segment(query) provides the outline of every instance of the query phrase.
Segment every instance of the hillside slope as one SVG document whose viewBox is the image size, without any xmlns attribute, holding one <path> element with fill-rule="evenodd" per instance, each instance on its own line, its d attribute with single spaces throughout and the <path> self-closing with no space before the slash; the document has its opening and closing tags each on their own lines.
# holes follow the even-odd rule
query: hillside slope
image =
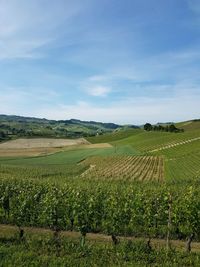
<svg viewBox="0 0 200 267">
<path fill-rule="evenodd" d="M 92 143 L 108 143 L 120 140 L 122 140 L 129 137 L 134 136 L 144 131 L 142 130 L 138 128 L 139 129 L 130 129 L 126 130 L 120 129 L 122 130 L 115 131 L 111 133 L 107 133 L 105 134 L 92 137 L 88 137 L 87 140 Z"/>
<path fill-rule="evenodd" d="M 114 146 L 116 151 L 120 151 L 129 149 L 133 149 L 135 151 L 135 155 L 143 155 L 162 156 L 164 157 L 165 173 L 165 178 L 169 180 L 185 180 L 200 179 L 200 122 L 196 120 L 196 121 L 183 122 L 178 124 L 182 129 L 183 127 L 185 131 L 180 133 L 161 132 L 155 131 L 146 131 L 142 130 L 122 131 L 117 133 L 107 134 L 100 136 L 91 138 L 91 142 L 108 142 Z"/>
</svg>

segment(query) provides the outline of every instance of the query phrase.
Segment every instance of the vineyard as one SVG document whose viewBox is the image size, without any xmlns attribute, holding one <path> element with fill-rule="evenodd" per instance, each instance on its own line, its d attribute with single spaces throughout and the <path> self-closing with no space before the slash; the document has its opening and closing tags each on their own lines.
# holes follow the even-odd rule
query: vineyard
<svg viewBox="0 0 200 267">
<path fill-rule="evenodd" d="M 188 154 L 184 156 L 177 158 L 179 157 L 172 159 L 166 159 L 165 162 L 165 169 L 166 179 L 171 179 L 175 181 L 180 180 L 180 181 L 183 180 L 187 179 L 188 180 L 198 179 L 200 176 L 200 153 L 196 153 L 192 154 Z M 176 178 L 178 177 L 179 179 Z"/>
<path fill-rule="evenodd" d="M 127 145 L 127 144 L 131 145 L 137 150 L 143 153 L 146 153 L 150 151 L 162 149 L 163 147 L 167 147 L 176 146 L 177 143 L 183 143 L 187 142 L 191 140 L 199 140 L 200 136 L 200 131 L 198 130 L 193 130 L 195 131 L 190 131 L 182 133 L 176 134 L 177 133 L 157 132 L 137 132 L 137 134 L 135 134 L 129 137 L 124 139 L 111 142 L 111 144 L 120 146 Z"/>
<path fill-rule="evenodd" d="M 187 184 L 177 185 L 172 184 L 164 185 L 158 183 L 154 184 L 143 184 L 143 186 L 138 182 L 133 184 L 122 182 L 95 182 L 95 187 L 93 182 L 86 180 L 75 183 L 68 181 L 61 185 L 45 181 L 38 181 L 22 179 L 15 180 L 9 179 L 5 179 L 0 182 L 1 205 L 0 212 L 0 223 L 16 224 L 20 230 L 25 226 L 45 227 L 51 229 L 52 231 L 73 230 L 80 232 L 84 241 L 86 234 L 90 232 L 97 233 L 105 233 L 114 237 L 121 236 L 131 236 L 156 237 L 165 238 L 169 235 L 175 239 L 182 239 L 194 234 L 196 240 L 200 240 L 200 216 L 199 212 L 200 201 L 199 197 L 200 190 L 197 182 L 189 186 Z"/>
<path fill-rule="evenodd" d="M 33 227 L 51 232 L 53 237 L 47 244 L 51 244 L 55 249 L 57 259 L 60 252 L 60 247 L 66 245 L 68 250 L 63 249 L 64 254 L 70 251 L 69 246 L 76 246 L 78 250 L 76 257 L 84 258 L 85 253 L 89 253 L 87 237 L 89 233 L 103 234 L 111 239 L 112 245 L 109 249 L 108 255 L 113 255 L 113 261 L 120 254 L 122 264 L 126 252 L 135 253 L 132 259 L 141 253 L 133 251 L 141 245 L 126 245 L 125 249 L 120 241 L 124 238 L 145 238 L 142 252 L 146 259 L 144 266 L 150 261 L 150 255 L 155 258 L 160 252 L 155 252 L 152 246 L 153 239 L 162 240 L 167 251 L 163 255 L 168 255 L 172 243 L 181 239 L 185 244 L 185 249 L 188 253 L 193 249 L 191 243 L 200 241 L 200 188 L 199 184 L 200 170 L 200 142 L 199 138 L 200 132 L 196 130 L 178 134 L 153 132 L 147 133 L 140 130 L 130 130 L 126 133 L 113 133 L 114 140 L 107 144 L 107 139 L 112 139 L 112 134 L 96 137 L 103 142 L 97 145 L 94 137 L 90 138 L 94 144 L 74 147 L 49 155 L 43 155 L 35 157 L 1 157 L 0 162 L 0 224 L 7 225 L 15 225 L 18 230 L 16 234 L 19 244 L 26 244 L 23 240 L 27 240 L 26 227 Z M 65 244 L 66 240 L 62 240 L 60 231 L 66 231 L 72 233 L 79 233 L 80 239 Z M 75 266 L 73 253 L 71 260 Z M 92 266 L 98 266 L 97 262 L 93 262 Z M 108 249 L 102 248 L 103 254 Z M 191 261 L 185 266 L 192 266 Z M 94 247 L 93 254 L 97 247 L 96 243 Z M 178 263 L 183 259 L 178 258 Z"/>
<path fill-rule="evenodd" d="M 181 145 L 172 147 L 152 153 L 154 155 L 163 155 L 165 158 L 165 175 L 166 179 L 170 179 L 178 181 L 179 180 L 192 179 L 196 179 L 200 177 L 200 140 L 196 140 L 196 141 L 185 143 Z"/>
<path fill-rule="evenodd" d="M 136 180 L 143 181 L 163 181 L 164 177 L 164 161 L 162 156 L 110 156 L 106 157 L 91 157 L 87 159 L 84 162 L 80 163 L 87 166 L 91 166 L 80 176 L 93 179 L 97 178 L 104 179 L 114 179 L 112 180 L 120 179 L 124 179 L 132 181 Z"/>
</svg>

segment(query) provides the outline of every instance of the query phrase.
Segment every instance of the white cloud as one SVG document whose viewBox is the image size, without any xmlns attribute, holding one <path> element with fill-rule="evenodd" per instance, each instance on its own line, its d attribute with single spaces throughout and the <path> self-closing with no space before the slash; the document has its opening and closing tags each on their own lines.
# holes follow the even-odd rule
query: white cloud
<svg viewBox="0 0 200 267">
<path fill-rule="evenodd" d="M 108 77 L 103 75 L 93 75 L 95 76 L 90 76 L 88 79 L 88 81 L 94 82 L 98 82 L 105 81 L 109 78 Z"/>
<path fill-rule="evenodd" d="M 109 104 L 99 104 L 89 103 L 85 101 L 77 101 L 76 103 L 68 104 L 62 104 L 59 97 L 56 92 L 41 88 L 29 91 L 24 88 L 9 88 L 1 91 L 0 106 L 0 114 L 12 114 L 28 116 L 32 116 L 51 119 L 66 119 L 75 118 L 85 120 L 91 120 L 107 122 L 113 122 L 123 124 L 128 123 L 137 124 L 141 124 L 148 121 L 154 123 L 154 122 L 175 121 L 181 121 L 200 117 L 199 109 L 200 97 L 200 93 L 198 85 L 192 85 L 176 84 L 173 89 L 174 93 L 164 97 L 163 96 L 155 98 L 151 96 L 147 97 L 135 97 L 134 95 L 124 98 L 119 101 L 110 102 Z M 164 91 L 171 87 L 166 85 Z M 163 90 L 162 86 L 157 88 L 157 90 Z"/>
<path fill-rule="evenodd" d="M 106 75 L 93 75 L 95 76 L 91 76 L 80 82 L 80 89 L 88 94 L 88 95 L 96 97 L 104 97 L 108 96 L 109 92 L 110 94 L 112 90 L 111 83 L 111 79 Z"/>
<path fill-rule="evenodd" d="M 96 86 L 89 88 L 87 88 L 86 91 L 89 95 L 99 97 L 105 97 L 111 92 L 111 88 L 104 86 L 102 86 L 98 85 L 100 86 Z"/>
<path fill-rule="evenodd" d="M 152 123 L 170 121 L 180 121 L 198 118 L 200 117 L 199 111 L 200 95 L 195 88 L 187 89 L 180 86 L 180 88 L 177 87 L 176 93 L 173 96 L 156 98 L 150 97 L 133 97 L 125 98 L 120 101 L 112 102 L 108 105 L 97 105 L 81 101 L 70 105 L 61 104 L 53 105 L 48 105 L 48 104 L 38 107 L 35 112 L 23 113 L 25 115 L 40 117 L 45 117 L 51 119 L 66 119 L 75 118 L 85 120 L 91 120 L 107 122 L 113 122 L 121 124 L 129 123 L 134 124 L 141 124 L 148 121 Z"/>
<path fill-rule="evenodd" d="M 83 83 L 82 81 L 81 88 L 93 88 L 97 84 L 113 88 L 114 88 L 115 92 L 117 87 L 118 82 L 124 82 L 124 87 L 126 88 L 125 82 L 141 83 L 143 87 L 143 83 L 153 82 L 157 81 L 160 82 L 161 80 L 171 82 L 175 82 L 179 83 L 184 80 L 189 79 L 194 82 L 195 80 L 199 80 L 199 72 L 198 68 L 194 68 L 193 64 L 196 64 L 200 58 L 200 49 L 199 45 L 193 45 L 193 46 L 181 50 L 181 49 L 171 52 L 166 52 L 147 57 L 134 60 L 125 60 L 120 61 L 120 65 L 116 64 L 106 66 L 99 74 L 88 77 Z"/>
</svg>

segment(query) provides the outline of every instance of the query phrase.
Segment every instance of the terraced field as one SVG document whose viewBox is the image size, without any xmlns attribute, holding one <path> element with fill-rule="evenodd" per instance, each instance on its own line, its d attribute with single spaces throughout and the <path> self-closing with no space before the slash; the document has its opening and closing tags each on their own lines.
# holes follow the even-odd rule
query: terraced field
<svg viewBox="0 0 200 267">
<path fill-rule="evenodd" d="M 162 156 L 110 156 L 106 157 L 93 157 L 86 159 L 84 162 L 80 163 L 87 166 L 91 166 L 80 176 L 85 177 L 93 179 L 111 179 L 115 180 L 122 179 L 130 180 L 151 181 L 163 181 L 164 177 L 164 161 Z"/>
</svg>

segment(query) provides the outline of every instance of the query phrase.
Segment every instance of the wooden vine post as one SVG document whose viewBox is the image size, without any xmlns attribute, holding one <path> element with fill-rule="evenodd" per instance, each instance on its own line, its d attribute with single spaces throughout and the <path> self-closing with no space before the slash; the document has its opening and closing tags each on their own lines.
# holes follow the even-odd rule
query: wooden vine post
<svg viewBox="0 0 200 267">
<path fill-rule="evenodd" d="M 171 193 L 169 193 L 168 202 L 168 217 L 167 232 L 167 237 L 166 244 L 166 248 L 168 251 L 171 247 L 170 240 L 170 236 L 172 221 L 172 197 Z"/>
</svg>

